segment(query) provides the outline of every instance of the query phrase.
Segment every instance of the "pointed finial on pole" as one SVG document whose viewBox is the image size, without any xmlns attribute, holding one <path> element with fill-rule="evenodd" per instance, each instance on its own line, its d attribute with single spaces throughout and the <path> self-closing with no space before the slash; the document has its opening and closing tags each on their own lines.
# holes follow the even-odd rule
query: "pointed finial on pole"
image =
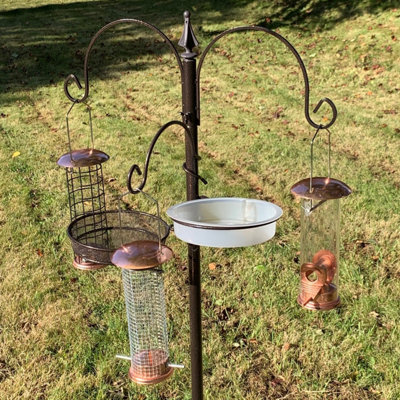
<svg viewBox="0 0 400 400">
<path fill-rule="evenodd" d="M 178 43 L 179 46 L 184 48 L 185 52 L 180 55 L 184 58 L 193 58 L 198 55 L 193 52 L 193 48 L 198 46 L 198 42 L 193 31 L 190 20 L 190 12 L 186 10 L 183 14 L 184 20 L 184 29 L 181 37 Z"/>
</svg>

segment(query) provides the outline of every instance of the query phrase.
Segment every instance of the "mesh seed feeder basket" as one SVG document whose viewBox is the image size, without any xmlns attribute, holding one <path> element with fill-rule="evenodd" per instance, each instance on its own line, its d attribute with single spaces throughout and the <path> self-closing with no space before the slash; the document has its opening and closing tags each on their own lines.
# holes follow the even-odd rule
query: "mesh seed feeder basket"
<svg viewBox="0 0 400 400">
<path fill-rule="evenodd" d="M 69 203 L 70 215 L 71 223 L 79 218 L 86 217 L 85 224 L 86 230 L 91 232 L 91 235 L 86 237 L 86 243 L 104 243 L 108 240 L 107 235 L 107 226 L 104 184 L 102 164 L 108 160 L 109 156 L 101 151 L 94 149 L 91 110 L 89 106 L 85 104 L 88 110 L 89 116 L 91 147 L 72 151 L 69 124 L 69 115 L 76 102 L 74 102 L 67 113 L 66 118 L 66 123 L 68 138 L 69 152 L 61 156 L 57 162 L 59 166 L 65 168 Z M 78 269 L 89 270 L 97 269 L 107 265 L 89 260 L 75 252 L 73 265 Z"/>
<path fill-rule="evenodd" d="M 128 324 L 130 347 L 130 357 L 118 356 L 116 357 L 129 359 L 132 363 L 129 372 L 129 378 L 136 383 L 144 385 L 156 384 L 172 376 L 174 364 L 169 363 L 168 336 L 163 278 L 160 266 L 170 260 L 173 256 L 172 250 L 161 242 L 161 231 L 156 241 L 153 237 L 142 240 L 137 240 L 124 244 L 114 252 L 111 259 L 112 263 L 122 269 L 122 274 Z M 159 227 L 162 221 L 159 215 L 158 203 L 156 201 Z M 155 201 L 148 195 L 142 192 L 146 196 Z"/>
<path fill-rule="evenodd" d="M 317 130 L 311 142 L 311 167 L 310 178 L 303 179 L 292 186 L 291 191 L 294 196 L 301 199 L 301 237 L 300 262 L 301 266 L 300 277 L 300 291 L 297 301 L 304 308 L 316 310 L 329 310 L 334 308 L 341 302 L 338 293 L 339 256 L 340 236 L 340 198 L 345 197 L 351 194 L 351 189 L 341 181 L 330 177 L 330 134 L 328 130 L 328 177 L 313 177 L 313 144 L 319 130 Z"/>
</svg>

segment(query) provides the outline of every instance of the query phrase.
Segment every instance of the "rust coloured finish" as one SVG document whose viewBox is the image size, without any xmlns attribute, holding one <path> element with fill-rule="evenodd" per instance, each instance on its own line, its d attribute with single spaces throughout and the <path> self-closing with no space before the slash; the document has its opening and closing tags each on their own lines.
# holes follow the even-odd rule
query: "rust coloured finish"
<svg viewBox="0 0 400 400">
<path fill-rule="evenodd" d="M 310 192 L 310 179 L 306 178 L 300 181 L 293 185 L 291 189 L 291 193 L 296 197 L 309 199 L 316 200 L 328 200 L 341 198 L 350 195 L 352 191 L 345 183 L 339 180 L 327 177 L 313 177 L 311 181 L 312 186 L 312 190 Z"/>
<path fill-rule="evenodd" d="M 73 262 L 73 266 L 77 269 L 81 270 L 90 271 L 99 269 L 103 268 L 107 266 L 107 264 L 102 264 L 89 261 L 85 261 L 81 256 L 75 255 Z"/>
<path fill-rule="evenodd" d="M 105 153 L 99 150 L 86 148 L 88 149 L 75 150 L 65 154 L 60 157 L 57 162 L 58 165 L 65 168 L 77 168 L 88 167 L 96 165 L 101 164 L 109 159 L 109 156 Z"/>
<path fill-rule="evenodd" d="M 111 261 L 113 264 L 121 268 L 138 270 L 152 268 L 167 262 L 173 257 L 173 251 L 167 246 L 151 240 L 139 240 L 123 245 L 112 254 Z"/>
<path fill-rule="evenodd" d="M 151 350 L 143 350 L 133 356 L 129 373 L 129 378 L 135 383 L 143 385 L 150 385 L 162 382 L 170 377 L 173 372 L 173 368 L 169 367 L 167 354 L 162 350 L 153 349 Z"/>
<path fill-rule="evenodd" d="M 335 255 L 327 250 L 320 250 L 314 255 L 311 263 L 304 263 L 301 267 L 301 290 L 297 300 L 301 306 L 308 309 L 321 310 L 329 310 L 334 308 L 339 304 L 340 300 L 337 293 L 337 289 L 336 285 L 332 283 L 337 269 L 337 264 Z M 311 280 L 310 276 L 315 273 L 317 277 L 315 280 Z"/>
<path fill-rule="evenodd" d="M 324 266 L 327 271 L 326 283 L 331 283 L 333 279 L 337 269 L 337 265 L 336 258 L 333 253 L 327 250 L 321 250 L 314 254 L 312 261 L 313 264 Z"/>
</svg>

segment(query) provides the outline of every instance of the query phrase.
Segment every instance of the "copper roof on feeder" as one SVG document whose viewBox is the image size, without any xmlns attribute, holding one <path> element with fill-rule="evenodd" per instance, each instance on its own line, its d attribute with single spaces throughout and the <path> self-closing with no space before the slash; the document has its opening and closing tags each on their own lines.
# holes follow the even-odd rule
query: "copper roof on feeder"
<svg viewBox="0 0 400 400">
<path fill-rule="evenodd" d="M 310 193 L 310 179 L 308 178 L 302 180 L 293 185 L 291 189 L 292 194 L 297 197 L 310 199 L 317 200 L 325 200 L 336 199 L 348 196 L 352 193 L 352 189 L 343 182 L 339 180 L 327 177 L 313 177 L 312 180 L 312 189 Z"/>
<path fill-rule="evenodd" d="M 83 167 L 87 167 L 100 164 L 108 160 L 109 156 L 105 153 L 99 150 L 86 148 L 86 149 L 75 150 L 65 154 L 60 157 L 57 162 L 58 165 L 65 168 Z"/>
<path fill-rule="evenodd" d="M 140 240 L 131 242 L 122 246 L 114 252 L 111 258 L 111 262 L 118 267 L 125 269 L 133 269 L 138 270 L 151 268 L 169 261 L 173 256 L 172 250 L 167 246 L 162 244 L 160 245 L 157 241 L 147 240 Z"/>
</svg>

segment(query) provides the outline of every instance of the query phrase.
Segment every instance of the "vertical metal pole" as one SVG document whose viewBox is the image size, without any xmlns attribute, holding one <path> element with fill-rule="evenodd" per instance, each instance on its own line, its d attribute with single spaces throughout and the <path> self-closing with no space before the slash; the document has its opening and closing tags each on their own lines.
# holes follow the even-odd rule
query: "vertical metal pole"
<svg viewBox="0 0 400 400">
<path fill-rule="evenodd" d="M 183 60 L 182 91 L 183 121 L 188 125 L 193 141 L 193 147 L 188 143 L 186 138 L 186 162 L 188 169 L 198 175 L 198 161 L 197 157 L 198 141 L 196 109 L 196 58 L 197 54 L 192 52 L 193 47 L 197 47 L 198 43 L 194 35 L 190 22 L 190 13 L 185 10 L 184 17 L 184 30 L 179 43 L 181 47 L 185 48 L 185 52 L 181 55 Z M 191 357 L 192 400 L 203 400 L 202 351 L 201 303 L 201 283 L 200 260 L 200 246 L 188 244 L 189 285 L 190 309 L 190 333 Z M 198 178 L 187 173 L 186 183 L 187 191 L 187 200 L 193 200 L 199 198 Z"/>
<path fill-rule="evenodd" d="M 188 251 L 189 273 L 189 282 L 190 287 L 189 291 L 190 301 L 190 330 L 191 354 L 192 400 L 203 400 L 203 383 L 202 360 L 202 338 L 201 315 L 201 285 L 200 262 L 200 247 L 188 244 Z"/>
</svg>

